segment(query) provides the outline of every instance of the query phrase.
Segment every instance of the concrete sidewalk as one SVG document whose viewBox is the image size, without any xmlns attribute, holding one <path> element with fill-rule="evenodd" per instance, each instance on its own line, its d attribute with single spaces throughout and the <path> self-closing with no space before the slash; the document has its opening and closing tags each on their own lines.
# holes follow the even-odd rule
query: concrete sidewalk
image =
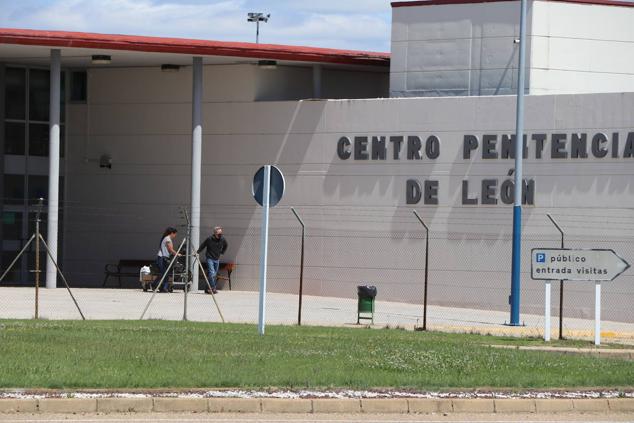
<svg viewBox="0 0 634 423">
<path fill-rule="evenodd" d="M 500 335 L 541 337 L 543 333 L 543 316 L 523 314 L 522 319 L 527 326 L 511 327 L 503 325 L 508 319 L 508 312 L 453 308 L 430 305 L 428 309 L 428 329 L 462 332 L 473 332 Z M 96 320 L 139 319 L 152 294 L 137 290 L 74 288 L 73 293 L 87 319 Z M 303 325 L 346 326 L 356 325 L 357 299 L 303 296 Z M 226 321 L 236 323 L 257 323 L 258 292 L 221 291 L 216 297 Z M 423 306 L 413 304 L 377 301 L 374 325 L 380 327 L 388 326 L 411 329 L 422 324 Z M 31 319 L 34 315 L 34 288 L 9 288 L 0 288 L 0 318 L 17 319 Z M 47 319 L 80 319 L 79 314 L 65 288 L 52 290 L 40 289 L 40 317 Z M 298 295 L 267 293 L 267 324 L 297 324 Z M 170 294 L 157 294 L 144 318 L 155 319 L 182 320 L 184 312 L 184 291 L 177 291 Z M 187 319 L 195 321 L 219 322 L 220 318 L 210 295 L 202 293 L 190 293 L 188 297 Z M 604 321 L 602 325 L 602 336 L 607 339 L 634 344 L 634 324 L 628 323 Z M 566 318 L 564 322 L 564 335 L 573 338 L 593 338 L 594 320 Z M 553 337 L 557 335 L 557 327 L 552 328 Z"/>
</svg>

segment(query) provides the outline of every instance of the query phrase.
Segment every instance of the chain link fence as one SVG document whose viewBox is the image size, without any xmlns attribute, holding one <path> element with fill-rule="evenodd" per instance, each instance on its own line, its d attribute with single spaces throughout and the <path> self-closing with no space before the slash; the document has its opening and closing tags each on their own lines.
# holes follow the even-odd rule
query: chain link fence
<svg viewBox="0 0 634 423">
<path fill-rule="evenodd" d="M 301 320 L 303 324 L 347 325 L 357 323 L 357 285 L 375 285 L 378 291 L 374 321 L 376 325 L 411 327 L 422 326 L 425 279 L 425 228 L 415 217 L 410 207 L 304 206 L 295 209 L 305 224 L 305 252 L 302 276 L 302 305 Z M 466 331 L 478 329 L 493 333 L 509 320 L 511 244 L 511 211 L 504 208 L 421 208 L 417 209 L 429 229 L 429 249 L 427 326 L 431 329 Z M 224 230 L 231 247 L 225 260 L 234 262 L 236 267 L 231 276 L 231 292 L 227 280 L 221 280 L 222 290 L 215 296 L 206 294 L 202 272 L 197 290 L 187 293 L 180 288 L 169 294 L 143 292 L 134 277 L 128 278 L 123 285 L 135 289 L 119 289 L 115 279 L 108 284 L 116 289 L 84 288 L 78 272 L 70 272 L 68 279 L 78 304 L 87 319 L 152 319 L 243 322 L 257 322 L 260 254 L 260 209 L 250 208 L 220 215 L 211 212 L 203 217 L 204 222 L 227 220 Z M 548 211 L 564 232 L 565 248 L 612 248 L 628 262 L 634 263 L 634 212 L 630 210 L 574 209 L 548 209 L 526 208 L 523 222 L 521 316 L 525 326 L 539 336 L 544 324 L 544 282 L 530 279 L 530 249 L 535 248 L 559 248 L 562 236 L 547 216 Z M 296 325 L 299 316 L 302 227 L 288 206 L 272 208 L 269 244 L 267 322 Z M 605 330 L 620 334 L 634 334 L 634 272 L 629 270 L 615 280 L 603 283 L 603 316 Z M 566 281 L 563 285 L 563 334 L 592 331 L 594 312 L 594 283 Z M 34 318 L 36 291 L 31 278 L 15 286 L 5 281 L 0 282 L 0 318 Z M 39 317 L 49 319 L 75 319 L 82 318 L 67 289 L 37 290 Z M 553 332 L 556 337 L 561 283 L 554 282 L 552 298 Z"/>
</svg>

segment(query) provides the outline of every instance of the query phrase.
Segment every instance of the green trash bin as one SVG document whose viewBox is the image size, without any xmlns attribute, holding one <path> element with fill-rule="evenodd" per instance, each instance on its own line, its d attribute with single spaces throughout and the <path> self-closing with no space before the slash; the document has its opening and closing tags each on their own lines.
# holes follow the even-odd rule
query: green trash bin
<svg viewBox="0 0 634 423">
<path fill-rule="evenodd" d="M 360 320 L 370 320 L 373 325 L 374 323 L 375 299 L 377 292 L 376 286 L 362 285 L 358 287 L 358 303 L 357 324 L 360 324 Z"/>
</svg>

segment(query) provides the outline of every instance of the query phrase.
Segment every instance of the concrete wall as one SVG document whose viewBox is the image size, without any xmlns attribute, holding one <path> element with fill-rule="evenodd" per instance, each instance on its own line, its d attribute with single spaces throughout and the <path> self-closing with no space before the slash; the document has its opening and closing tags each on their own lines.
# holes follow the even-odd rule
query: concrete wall
<svg viewBox="0 0 634 423">
<path fill-rule="evenodd" d="M 512 159 L 483 159 L 479 148 L 470 159 L 463 159 L 463 135 L 506 134 L 514 133 L 514 97 L 264 102 L 214 102 L 215 85 L 223 85 L 206 74 L 204 107 L 202 226 L 224 225 L 230 247 L 226 257 L 238 263 L 233 289 L 257 289 L 260 211 L 249 194 L 253 173 L 264 163 L 277 163 L 287 177 L 287 194 L 272 213 L 269 289 L 276 292 L 297 292 L 299 228 L 289 209 L 294 205 L 307 223 L 305 290 L 307 294 L 355 297 L 357 283 L 366 282 L 378 285 L 381 298 L 416 303 L 422 301 L 424 234 L 405 201 L 405 183 L 410 178 L 438 180 L 439 205 L 415 205 L 432 226 L 430 297 L 431 303 L 506 310 L 509 291 L 511 209 L 503 205 L 462 206 L 461 182 L 466 179 L 471 185 L 469 196 L 475 196 L 483 179 L 494 178 L 503 183 Z M 169 88 L 150 70 L 123 90 L 116 89 L 128 77 L 124 71 L 99 71 L 90 73 L 88 105 L 69 105 L 65 265 L 71 279 L 89 285 L 101 284 L 104 264 L 124 258 L 153 258 L 163 227 L 180 224 L 178 207 L 189 205 L 191 99 L 189 78 L 183 73 Z M 551 212 L 568 232 L 569 246 L 611 247 L 634 263 L 634 194 L 632 158 L 549 159 L 536 159 L 532 142 L 524 171 L 536 184 L 535 205 L 526 208 L 523 274 L 523 311 L 543 312 L 543 284 L 529 280 L 528 250 L 535 246 L 558 246 L 558 235 L 544 215 Z M 634 95 L 528 96 L 526 128 L 529 133 L 619 132 L 622 151 L 629 131 L 634 131 Z M 424 139 L 433 134 L 441 140 L 441 155 L 436 159 L 402 160 L 341 160 L 336 153 L 339 137 L 415 135 Z M 605 287 L 606 318 L 634 321 L 631 306 L 634 279 L 631 272 Z M 566 305 L 570 316 L 591 316 L 593 306 L 591 285 L 570 284 Z M 94 159 L 105 153 L 112 155 L 113 169 L 100 169 Z M 169 97 L 160 90 L 174 92 Z"/>
<path fill-rule="evenodd" d="M 533 12 L 531 62 L 531 79 L 530 92 L 536 94 L 605 92 L 634 92 L 634 7 L 610 6 L 564 3 L 545 1 L 535 1 L 533 5 Z"/>
<path fill-rule="evenodd" d="M 502 1 L 501 2 L 399 7 L 393 8 L 392 49 L 390 92 L 393 97 L 514 94 L 516 90 L 518 47 L 513 41 L 519 37 L 519 1 Z M 634 20 L 634 8 L 630 7 L 529 0 L 527 20 L 527 91 L 533 94 L 589 93 L 600 92 L 634 92 L 634 35 L 632 24 Z"/>
<path fill-rule="evenodd" d="M 471 95 L 500 95 L 513 93 L 516 89 L 517 59 L 518 45 L 513 42 L 519 35 L 519 10 L 517 1 L 425 6 L 393 7 L 391 72 L 390 87 L 391 96 L 396 97 Z"/>
</svg>

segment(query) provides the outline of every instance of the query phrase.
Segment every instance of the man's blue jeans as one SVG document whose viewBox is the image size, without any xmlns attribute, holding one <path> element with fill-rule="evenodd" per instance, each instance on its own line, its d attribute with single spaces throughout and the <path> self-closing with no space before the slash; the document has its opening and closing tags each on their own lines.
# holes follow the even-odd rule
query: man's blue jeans
<svg viewBox="0 0 634 423">
<path fill-rule="evenodd" d="M 214 259 L 207 258 L 208 279 L 212 289 L 216 289 L 216 282 L 218 270 L 219 270 L 220 260 L 212 260 Z"/>
</svg>

